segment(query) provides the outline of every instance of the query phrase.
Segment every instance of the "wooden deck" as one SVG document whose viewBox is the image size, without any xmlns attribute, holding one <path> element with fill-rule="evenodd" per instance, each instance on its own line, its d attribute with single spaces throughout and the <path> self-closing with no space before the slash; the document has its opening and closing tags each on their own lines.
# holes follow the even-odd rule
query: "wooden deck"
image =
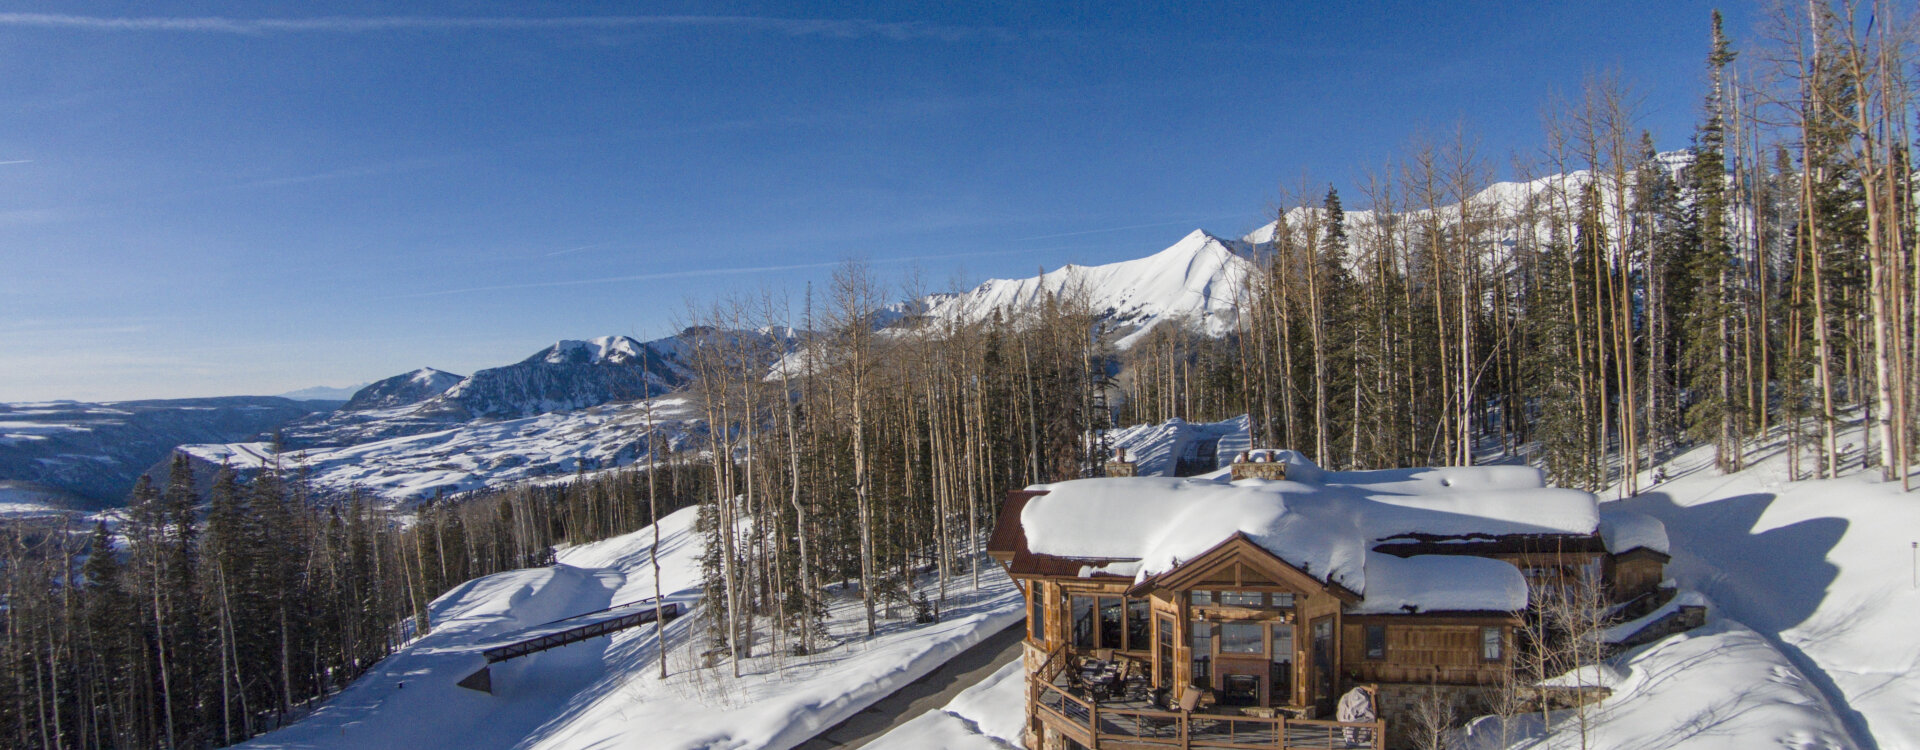
<svg viewBox="0 0 1920 750">
<path fill-rule="evenodd" d="M 1383 747 L 1384 722 L 1358 723 L 1159 710 L 1141 701 L 1096 701 L 1076 695 L 1067 687 L 1044 682 L 1032 695 L 1034 716 L 1063 735 L 1089 748 L 1154 750 L 1202 748 L 1228 750 L 1324 750 Z"/>
</svg>

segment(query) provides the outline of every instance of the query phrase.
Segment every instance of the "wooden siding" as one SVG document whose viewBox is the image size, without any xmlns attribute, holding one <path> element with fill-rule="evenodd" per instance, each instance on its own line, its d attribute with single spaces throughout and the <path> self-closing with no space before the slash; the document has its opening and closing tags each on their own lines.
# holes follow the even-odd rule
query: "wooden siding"
<svg viewBox="0 0 1920 750">
<path fill-rule="evenodd" d="M 1396 623 L 1389 617 L 1348 619 L 1342 626 L 1341 658 L 1346 676 L 1352 681 L 1391 683 L 1430 683 L 1460 685 L 1489 684 L 1498 681 L 1507 668 L 1512 652 L 1512 630 L 1499 620 L 1490 620 L 1484 624 L 1440 624 L 1413 622 Z M 1501 659 L 1495 662 L 1482 659 L 1482 627 L 1500 627 L 1502 632 Z M 1383 659 L 1366 659 L 1366 630 L 1368 626 L 1385 627 L 1385 651 Z"/>
</svg>

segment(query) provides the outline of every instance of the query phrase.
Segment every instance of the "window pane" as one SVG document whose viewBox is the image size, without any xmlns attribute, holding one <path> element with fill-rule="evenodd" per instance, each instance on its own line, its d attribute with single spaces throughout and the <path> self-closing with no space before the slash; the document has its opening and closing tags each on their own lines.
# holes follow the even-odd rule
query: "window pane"
<svg viewBox="0 0 1920 750">
<path fill-rule="evenodd" d="M 1382 625 L 1367 625 L 1365 629 L 1365 659 L 1376 660 L 1384 659 L 1386 655 L 1386 628 Z"/>
<path fill-rule="evenodd" d="M 1199 686 L 1209 686 L 1211 681 L 1210 665 L 1212 649 L 1213 623 L 1193 620 L 1190 624 L 1190 637 L 1192 684 Z"/>
<path fill-rule="evenodd" d="M 1235 591 L 1223 591 L 1219 593 L 1220 603 L 1228 606 L 1251 607 L 1256 608 L 1264 606 L 1264 596 L 1262 592 Z"/>
<path fill-rule="evenodd" d="M 1071 600 L 1072 632 L 1072 643 L 1074 648 L 1085 649 L 1094 648 L 1094 605 L 1093 598 L 1088 596 L 1072 596 Z"/>
<path fill-rule="evenodd" d="M 1272 645 L 1271 660 L 1275 662 L 1290 662 L 1294 659 L 1293 636 L 1293 627 L 1289 624 L 1275 624 L 1271 626 Z"/>
<path fill-rule="evenodd" d="M 1293 629 L 1291 624 L 1274 624 L 1270 626 L 1271 640 L 1269 683 L 1270 702 L 1276 705 L 1291 704 L 1293 699 Z"/>
<path fill-rule="evenodd" d="M 1190 592 L 1189 596 L 1191 605 L 1202 606 L 1214 604 L 1213 592 L 1206 590 L 1195 590 Z"/>
<path fill-rule="evenodd" d="M 1220 651 L 1224 653 L 1258 654 L 1264 652 L 1263 637 L 1265 627 L 1259 623 L 1236 622 L 1222 624 L 1220 636 Z"/>
<path fill-rule="evenodd" d="M 1481 631 L 1482 647 L 1482 658 L 1490 661 L 1500 660 L 1502 656 L 1503 642 L 1501 629 L 1496 627 L 1483 627 Z"/>
<path fill-rule="evenodd" d="M 1271 593 L 1271 606 L 1275 608 L 1285 609 L 1294 607 L 1294 594 L 1288 593 Z"/>
<path fill-rule="evenodd" d="M 1128 638 L 1126 648 L 1130 650 L 1146 650 L 1150 644 L 1150 637 L 1149 633 L 1151 626 L 1149 602 L 1145 599 L 1134 598 L 1126 600 L 1127 614 L 1127 632 Z"/>
<path fill-rule="evenodd" d="M 1117 597 L 1099 597 L 1100 611 L 1100 648 L 1120 649 L 1123 645 L 1122 636 L 1124 628 L 1124 600 Z"/>
<path fill-rule="evenodd" d="M 1156 658 L 1158 669 L 1158 678 L 1161 685 L 1172 679 L 1171 662 L 1174 651 L 1174 621 L 1168 618 L 1158 618 L 1158 644 Z"/>
</svg>

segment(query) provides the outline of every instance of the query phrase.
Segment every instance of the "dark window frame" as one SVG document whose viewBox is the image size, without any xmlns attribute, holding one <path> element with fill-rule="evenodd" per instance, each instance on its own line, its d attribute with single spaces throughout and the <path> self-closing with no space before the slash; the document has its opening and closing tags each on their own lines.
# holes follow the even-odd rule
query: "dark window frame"
<svg viewBox="0 0 1920 750">
<path fill-rule="evenodd" d="M 1499 662 L 1504 661 L 1506 652 L 1504 628 L 1497 626 L 1481 626 L 1480 631 L 1480 652 L 1482 662 Z"/>
<path fill-rule="evenodd" d="M 1385 625 L 1373 624 L 1364 625 L 1363 658 L 1369 661 L 1378 661 L 1386 659 L 1387 645 L 1387 634 Z"/>
<path fill-rule="evenodd" d="M 1068 598 L 1069 606 L 1069 626 L 1068 641 L 1071 648 L 1089 650 L 1097 647 L 1098 629 L 1098 619 L 1097 597 L 1083 594 L 1073 594 Z"/>
</svg>

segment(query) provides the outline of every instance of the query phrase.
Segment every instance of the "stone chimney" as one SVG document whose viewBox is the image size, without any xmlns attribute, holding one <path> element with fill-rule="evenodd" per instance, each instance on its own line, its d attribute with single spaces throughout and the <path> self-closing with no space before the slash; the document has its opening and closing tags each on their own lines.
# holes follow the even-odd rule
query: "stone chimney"
<svg viewBox="0 0 1920 750">
<path fill-rule="evenodd" d="M 1137 476 L 1137 465 L 1127 459 L 1127 450 L 1123 448 L 1116 448 L 1113 458 L 1105 464 L 1105 472 L 1108 477 L 1132 477 Z"/>
<path fill-rule="evenodd" d="M 1237 455 L 1230 466 L 1230 476 L 1232 480 L 1255 478 L 1271 480 L 1286 480 L 1286 464 L 1280 460 L 1279 451 L 1267 449 L 1253 449 Z"/>
</svg>

